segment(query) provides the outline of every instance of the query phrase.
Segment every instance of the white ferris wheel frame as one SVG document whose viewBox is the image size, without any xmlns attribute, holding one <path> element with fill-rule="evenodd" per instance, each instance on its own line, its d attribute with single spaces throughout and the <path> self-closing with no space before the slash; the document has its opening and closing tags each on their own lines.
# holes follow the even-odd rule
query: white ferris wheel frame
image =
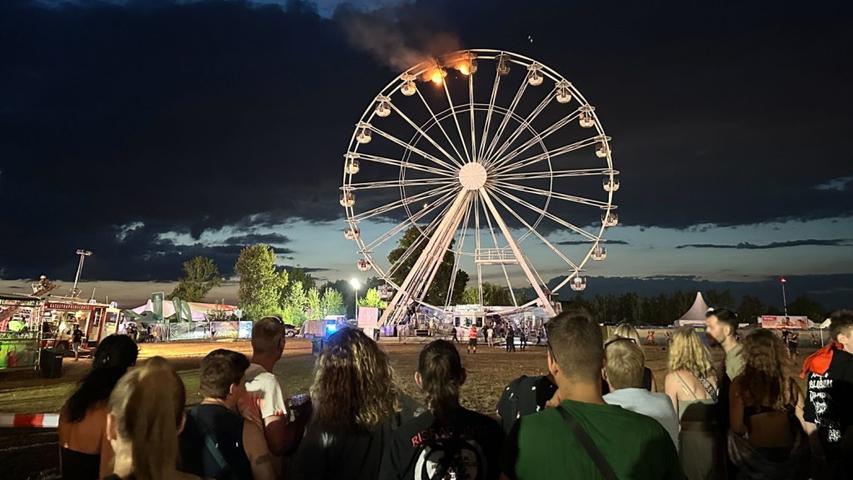
<svg viewBox="0 0 853 480">
<path fill-rule="evenodd" d="M 549 297 L 577 277 L 581 281 L 580 273 L 603 241 L 604 230 L 617 222 L 613 196 L 619 185 L 613 164 L 610 142 L 593 107 L 573 84 L 551 68 L 526 56 L 500 50 L 472 49 L 452 53 L 414 66 L 388 83 L 368 105 L 353 131 L 345 157 L 341 191 L 353 200 L 348 204 L 342 199 L 348 226 L 365 265 L 396 290 L 380 322 L 386 325 L 400 319 L 412 302 L 441 310 L 423 300 L 448 250 L 454 255 L 454 265 L 444 308 L 448 309 L 461 257 L 474 254 L 480 305 L 483 301 L 482 265 L 500 265 L 515 307 L 520 309 L 539 304 L 549 316 L 555 313 Z M 395 105 L 392 99 L 408 81 L 414 81 L 436 68 L 450 68 L 449 63 L 459 59 L 505 61 L 528 70 L 509 107 L 495 104 L 502 76 L 496 69 L 489 104 L 474 102 L 473 73 L 468 74 L 468 102 L 455 104 L 446 81 L 440 81 L 449 106 L 436 113 L 417 87 L 416 93 L 429 115 L 427 122 L 417 124 Z M 533 234 L 567 265 L 569 274 L 548 293 L 545 284 L 518 244 Z M 536 229 L 545 218 L 583 237 L 590 247 L 580 261 L 572 261 Z M 598 207 L 602 213 L 602 223 L 595 232 L 589 232 L 550 212 L 548 208 L 553 199 Z M 591 175 L 605 180 L 606 200 L 597 200 L 553 191 L 553 178 Z M 552 158 L 591 146 L 604 146 L 606 168 L 553 170 Z M 594 121 L 595 136 L 549 150 L 542 141 L 585 114 Z M 420 234 L 395 263 L 385 269 L 372 257 L 376 248 L 413 225 Z M 534 129 L 532 122 L 554 99 L 559 87 L 570 93 L 578 107 L 542 131 Z M 353 159 L 366 163 L 376 163 L 400 167 L 398 180 L 356 183 L 348 166 Z M 522 117 L 515 110 L 529 84 L 528 80 L 534 70 L 553 82 L 553 88 L 532 112 Z M 403 207 L 407 218 L 369 243 L 358 232 L 360 222 Z M 354 210 L 354 193 L 360 190 L 399 187 L 401 199 L 360 213 Z M 415 131 L 410 141 L 399 139 L 372 124 L 380 101 Z M 361 152 L 358 136 L 364 129 L 402 147 L 405 152 L 400 160 Z M 507 264 L 517 264 L 536 293 L 535 299 L 519 305 L 506 268 Z M 501 206 L 528 230 L 515 239 L 495 204 Z M 421 252 L 403 282 L 397 284 L 392 277 L 398 268 L 422 246 Z M 462 251 L 472 215 L 475 226 L 475 252 Z M 494 248 L 481 248 L 481 207 Z M 538 214 L 536 222 L 528 222 L 511 207 L 510 202 Z M 548 179 L 548 190 L 514 183 L 525 179 Z M 517 192 L 544 197 L 544 205 L 539 207 L 518 197 Z M 452 153 L 428 134 L 435 127 L 452 148 Z M 548 171 L 522 172 L 518 170 L 540 162 L 547 162 Z M 405 179 L 408 169 L 433 174 L 433 178 Z M 405 186 L 434 187 L 408 197 Z M 417 146 L 423 139 L 442 155 L 430 154 Z M 459 121 L 470 120 L 470 137 L 465 139 Z M 417 221 L 440 208 L 430 224 L 422 225 Z M 526 131 L 531 135 L 530 139 L 511 149 L 513 143 Z M 408 206 L 428 200 L 432 202 L 414 213 Z M 487 113 L 483 125 L 476 125 L 475 111 Z M 537 144 L 543 152 L 533 155 L 521 155 Z M 494 226 L 501 232 L 509 251 L 498 242 Z M 516 123 L 514 131 L 500 143 L 512 120 Z M 408 161 L 413 153 L 426 160 L 426 164 Z M 445 128 L 442 122 L 452 116 L 456 128 Z M 501 121 L 492 132 L 492 119 Z M 458 240 L 456 249 L 449 248 L 454 240 Z"/>
</svg>

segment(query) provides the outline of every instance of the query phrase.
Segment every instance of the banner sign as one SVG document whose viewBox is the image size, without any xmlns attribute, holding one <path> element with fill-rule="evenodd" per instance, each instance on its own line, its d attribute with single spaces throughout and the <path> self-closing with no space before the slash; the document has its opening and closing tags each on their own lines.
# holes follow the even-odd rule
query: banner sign
<svg viewBox="0 0 853 480">
<path fill-rule="evenodd" d="M 80 310 L 91 311 L 102 308 L 102 305 L 90 304 L 67 302 L 45 302 L 45 309 L 68 310 Z"/>
<path fill-rule="evenodd" d="M 807 316 L 786 316 L 764 315 L 760 317 L 760 321 L 762 328 L 775 329 L 809 329 L 809 320 Z"/>
</svg>

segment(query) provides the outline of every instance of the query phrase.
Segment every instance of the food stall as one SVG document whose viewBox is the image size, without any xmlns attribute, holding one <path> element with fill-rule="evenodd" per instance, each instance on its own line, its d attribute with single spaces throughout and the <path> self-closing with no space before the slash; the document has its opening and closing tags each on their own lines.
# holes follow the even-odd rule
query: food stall
<svg viewBox="0 0 853 480">
<path fill-rule="evenodd" d="M 16 368 L 31 368 L 37 365 L 39 345 L 39 321 L 41 317 L 43 304 L 39 297 L 27 295 L 8 293 L 0 293 L 0 370 Z"/>
</svg>

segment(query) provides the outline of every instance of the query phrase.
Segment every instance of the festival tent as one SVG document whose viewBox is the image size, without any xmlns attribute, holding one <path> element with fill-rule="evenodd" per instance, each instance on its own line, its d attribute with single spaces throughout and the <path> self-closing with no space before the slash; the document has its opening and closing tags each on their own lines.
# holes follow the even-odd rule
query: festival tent
<svg viewBox="0 0 853 480">
<path fill-rule="evenodd" d="M 697 292 L 696 297 L 693 304 L 687 312 L 682 315 L 679 319 L 674 322 L 675 326 L 705 326 L 705 315 L 709 308 L 701 294 L 701 292 Z"/>
<path fill-rule="evenodd" d="M 191 316 L 193 321 L 206 321 L 209 314 L 223 312 L 227 314 L 236 314 L 238 307 L 233 305 L 196 302 L 186 302 L 190 308 Z M 143 316 L 148 312 L 153 312 L 154 308 L 152 300 L 148 299 L 146 303 L 142 305 L 128 310 L 138 315 Z M 176 314 L 174 303 L 170 301 L 164 301 L 162 304 L 162 313 L 164 319 L 168 319 Z"/>
</svg>

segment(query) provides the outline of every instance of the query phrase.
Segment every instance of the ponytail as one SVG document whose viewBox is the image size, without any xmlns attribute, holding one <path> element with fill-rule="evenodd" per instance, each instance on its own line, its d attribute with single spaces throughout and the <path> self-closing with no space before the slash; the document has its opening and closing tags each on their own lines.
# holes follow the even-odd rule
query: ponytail
<svg viewBox="0 0 853 480">
<path fill-rule="evenodd" d="M 110 397 L 110 412 L 115 418 L 117 434 L 121 440 L 130 444 L 134 478 L 138 480 L 153 480 L 164 479 L 174 476 L 177 461 L 178 441 L 178 430 L 183 420 L 183 411 L 185 400 L 184 386 L 180 378 L 163 358 L 154 357 L 144 367 L 133 370 L 121 379 Z"/>
<path fill-rule="evenodd" d="M 465 379 L 465 374 L 458 351 L 453 344 L 445 340 L 436 340 L 427 345 L 420 353 L 418 365 L 418 371 L 421 377 L 422 388 L 426 396 L 427 407 L 439 418 L 446 417 L 458 404 L 459 390 Z"/>
</svg>

